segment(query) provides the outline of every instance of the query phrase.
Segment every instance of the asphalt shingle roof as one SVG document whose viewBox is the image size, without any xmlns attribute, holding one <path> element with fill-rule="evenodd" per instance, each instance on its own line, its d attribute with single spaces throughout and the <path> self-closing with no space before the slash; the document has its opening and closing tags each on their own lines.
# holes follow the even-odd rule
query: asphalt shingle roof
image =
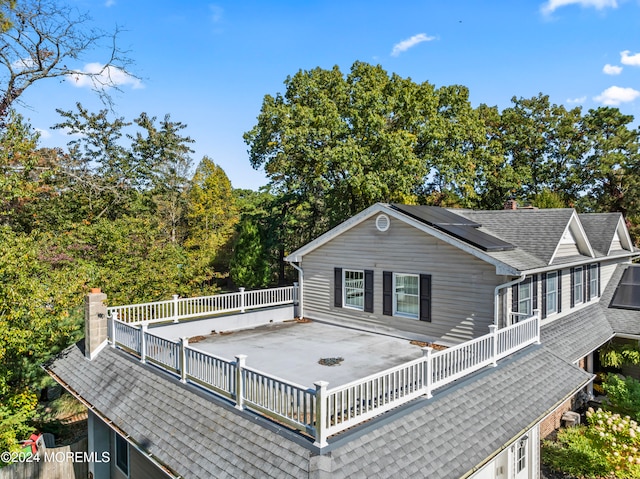
<svg viewBox="0 0 640 479">
<path fill-rule="evenodd" d="M 545 266 L 549 264 L 573 213 L 574 209 L 520 209 L 514 210 L 479 211 L 464 210 L 460 213 L 466 217 L 481 224 L 484 229 L 498 237 L 517 246 L 524 251 L 543 262 Z"/>
<path fill-rule="evenodd" d="M 614 330 L 608 320 L 603 309 L 599 303 L 594 303 L 548 324 L 544 324 L 541 328 L 541 342 L 550 349 L 563 358 L 571 362 L 579 360 L 598 348 L 614 336 Z"/>
<path fill-rule="evenodd" d="M 613 274 L 607 286 L 603 292 L 599 303 L 606 312 L 606 316 L 615 332 L 620 333 L 636 335 L 640 335 L 640 311 L 615 308 L 609 306 L 620 281 L 626 269 L 632 266 L 629 264 L 619 264 Z"/>
<path fill-rule="evenodd" d="M 621 217 L 621 213 L 590 213 L 588 214 L 579 214 L 579 218 L 588 239 L 593 249 L 597 252 L 597 256 L 606 256 L 608 252 L 615 234 L 617 225 Z"/>
<path fill-rule="evenodd" d="M 47 369 L 63 381 L 65 385 L 126 433 L 145 450 L 184 477 L 293 477 L 300 478 L 415 477 L 450 478 L 463 476 L 534 424 L 589 380 L 590 375 L 556 356 L 544 346 L 533 346 L 446 389 L 429 400 L 421 399 L 340 436 L 319 456 L 311 443 L 262 419 L 241 413 L 168 375 L 110 348 L 105 348 L 93 361 L 86 361 L 80 343 L 65 350 Z"/>
</svg>

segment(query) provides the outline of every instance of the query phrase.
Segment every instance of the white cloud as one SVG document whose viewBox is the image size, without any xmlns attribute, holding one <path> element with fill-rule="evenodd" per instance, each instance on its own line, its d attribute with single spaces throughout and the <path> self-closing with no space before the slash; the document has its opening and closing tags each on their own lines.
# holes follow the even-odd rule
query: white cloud
<svg viewBox="0 0 640 479">
<path fill-rule="evenodd" d="M 436 38 L 432 36 L 428 36 L 424 33 L 420 33 L 398 43 L 393 47 L 391 54 L 393 56 L 397 56 L 401 53 L 407 50 L 420 43 L 434 40 Z"/>
<path fill-rule="evenodd" d="M 110 7 L 114 6 L 116 3 L 116 1 L 114 0 L 106 0 L 105 3 L 105 7 L 109 8 Z"/>
<path fill-rule="evenodd" d="M 31 58 L 22 58 L 24 59 L 19 59 L 14 61 L 11 65 L 11 67 L 15 70 L 20 70 L 32 68 L 36 66 L 36 62 Z"/>
<path fill-rule="evenodd" d="M 605 8 L 617 8 L 617 0 L 549 0 L 541 6 L 541 12 L 546 15 L 553 13 L 556 9 L 570 5 L 579 5 L 582 7 L 592 7 L 601 10 Z"/>
<path fill-rule="evenodd" d="M 47 139 L 52 137 L 51 132 L 47 129 L 34 128 L 36 132 L 38 132 L 40 136 L 40 139 Z"/>
<path fill-rule="evenodd" d="M 82 70 L 75 74 L 68 75 L 67 80 L 77 87 L 88 87 L 88 88 L 131 85 L 135 90 L 144 87 L 140 80 L 128 74 L 119 68 L 112 66 L 106 67 L 99 63 L 88 63 Z"/>
<path fill-rule="evenodd" d="M 603 67 L 603 73 L 604 73 L 608 75 L 618 75 L 622 72 L 623 68 L 619 66 L 607 64 Z"/>
<path fill-rule="evenodd" d="M 640 91 L 634 89 L 615 86 L 612 86 L 603 91 L 599 96 L 594 97 L 595 100 L 609 106 L 616 106 L 622 103 L 631 102 L 640 96 Z"/>
<path fill-rule="evenodd" d="M 223 12 L 223 8 L 219 6 L 214 4 L 210 4 L 209 9 L 211 13 L 211 19 L 213 23 L 218 23 L 222 20 Z"/>
<path fill-rule="evenodd" d="M 571 99 L 572 98 L 567 99 L 566 102 L 570 104 L 581 104 L 585 102 L 587 98 L 585 97 L 587 96 L 582 96 L 584 97 L 579 97 Z"/>
<path fill-rule="evenodd" d="M 632 66 L 640 66 L 640 53 L 631 54 L 630 50 L 626 50 L 620 53 L 621 57 L 621 63 Z"/>
</svg>

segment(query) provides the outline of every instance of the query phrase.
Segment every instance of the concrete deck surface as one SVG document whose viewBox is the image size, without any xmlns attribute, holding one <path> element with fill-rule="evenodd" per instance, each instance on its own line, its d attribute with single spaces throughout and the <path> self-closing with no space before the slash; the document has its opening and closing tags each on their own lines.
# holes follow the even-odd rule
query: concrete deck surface
<svg viewBox="0 0 640 479">
<path fill-rule="evenodd" d="M 347 383 L 404 363 L 422 356 L 421 347 L 410 344 L 409 340 L 400 339 L 317 322 L 302 323 L 296 322 L 286 322 L 266 325 L 252 329 L 235 331 L 231 333 L 210 335 L 191 346 L 226 359 L 233 360 L 238 353 L 247 355 L 246 365 L 250 367 L 306 387 L 313 387 L 313 382 L 321 380 L 329 382 L 329 388 Z M 320 358 L 344 358 L 339 365 L 327 366 L 319 363 Z"/>
</svg>

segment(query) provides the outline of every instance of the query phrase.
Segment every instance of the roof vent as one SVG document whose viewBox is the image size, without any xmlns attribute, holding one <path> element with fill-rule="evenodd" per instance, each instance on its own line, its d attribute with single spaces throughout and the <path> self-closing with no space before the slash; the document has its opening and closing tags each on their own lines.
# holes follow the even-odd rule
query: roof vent
<svg viewBox="0 0 640 479">
<path fill-rule="evenodd" d="M 385 214 L 379 214 L 376 218 L 376 227 L 379 231 L 383 232 L 388 230 L 390 225 L 390 221 L 389 217 Z"/>
</svg>

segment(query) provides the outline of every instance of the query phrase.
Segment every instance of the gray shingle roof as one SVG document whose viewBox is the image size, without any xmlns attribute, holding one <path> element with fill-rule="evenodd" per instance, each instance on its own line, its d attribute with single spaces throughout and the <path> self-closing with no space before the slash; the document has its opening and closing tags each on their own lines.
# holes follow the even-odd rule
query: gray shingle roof
<svg viewBox="0 0 640 479">
<path fill-rule="evenodd" d="M 559 358 L 544 346 L 533 346 L 439 393 L 429 400 L 418 400 L 395 413 L 389 413 L 339 437 L 320 457 L 311 444 L 293 433 L 250 414 L 241 413 L 190 386 L 182 385 L 174 378 L 110 348 L 105 349 L 92 361 L 86 361 L 80 344 L 69 348 L 46 368 L 72 390 L 159 460 L 184 477 L 294 477 L 298 478 L 387 477 L 417 477 L 450 478 L 463 476 L 525 431 L 588 381 L 590 375 Z"/>
<path fill-rule="evenodd" d="M 606 256 L 608 252 L 615 234 L 617 224 L 621 217 L 621 213 L 591 213 L 587 214 L 579 214 L 579 219 L 582 224 L 588 239 L 593 249 L 597 251 L 597 256 Z"/>
<path fill-rule="evenodd" d="M 497 368 L 489 368 L 477 375 L 436 396 L 429 407 L 417 407 L 411 412 L 381 427 L 374 427 L 343 447 L 331 451 L 333 465 L 332 478 L 406 477 L 453 478 L 462 477 L 498 452 L 503 447 L 545 416 L 554 408 L 589 380 L 589 374 L 563 361 L 545 347 L 538 346 L 530 348 L 499 364 Z"/>
<path fill-rule="evenodd" d="M 534 257 L 543 261 L 544 265 L 548 265 L 565 230 L 574 211 L 573 209 L 521 209 L 517 210 L 477 211 L 466 210 L 462 211 L 462 215 L 481 224 L 484 229 L 496 236 L 517 246 Z"/>
<path fill-rule="evenodd" d="M 84 346 L 82 342 L 65 350 L 47 369 L 60 378 L 77 394 L 127 434 L 144 449 L 177 473 L 187 478 L 214 477 L 218 478 L 263 477 L 266 471 L 272 471 L 271 477 L 307 477 L 308 473 L 310 451 L 293 440 L 284 441 L 273 427 L 269 428 L 236 412 L 231 406 L 224 405 L 150 366 L 146 366 L 118 351 L 106 347 L 93 361 L 85 360 L 82 350 Z"/>
<path fill-rule="evenodd" d="M 614 330 L 608 320 L 602 307 L 597 303 L 585 307 L 548 324 L 544 324 L 541 328 L 541 340 L 543 344 L 568 361 L 573 362 L 579 360 L 598 348 L 614 336 Z"/>
</svg>

